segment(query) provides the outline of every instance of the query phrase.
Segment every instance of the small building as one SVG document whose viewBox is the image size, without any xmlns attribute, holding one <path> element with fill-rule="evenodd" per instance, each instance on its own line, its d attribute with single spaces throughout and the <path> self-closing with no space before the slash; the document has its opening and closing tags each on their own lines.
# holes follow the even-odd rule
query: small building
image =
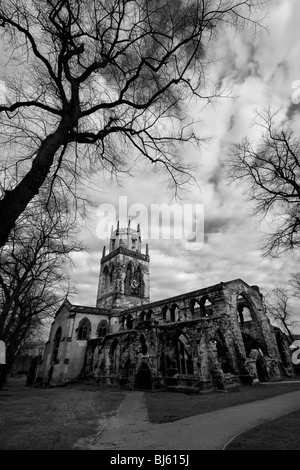
<svg viewBox="0 0 300 470">
<path fill-rule="evenodd" d="M 101 262 L 96 307 L 73 306 L 67 299 L 59 309 L 52 325 L 39 374 L 45 385 L 58 385 L 81 379 L 93 379 L 101 385 L 131 389 L 208 390 L 231 388 L 237 384 L 273 380 L 293 375 L 293 367 L 287 338 L 280 330 L 273 327 L 267 317 L 259 287 L 249 285 L 240 279 L 218 284 L 151 303 L 149 291 L 149 269 L 150 259 L 147 244 L 145 253 L 142 253 L 140 229 L 133 230 L 129 224 L 128 228 L 112 230 L 109 252 L 104 248 Z"/>
</svg>

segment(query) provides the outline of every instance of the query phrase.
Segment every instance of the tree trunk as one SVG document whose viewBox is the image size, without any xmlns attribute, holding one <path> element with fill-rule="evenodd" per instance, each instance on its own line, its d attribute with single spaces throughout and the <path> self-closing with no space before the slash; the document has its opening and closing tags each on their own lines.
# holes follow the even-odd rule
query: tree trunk
<svg viewBox="0 0 300 470">
<path fill-rule="evenodd" d="M 54 160 L 55 154 L 63 144 L 69 129 L 66 125 L 61 124 L 54 134 L 49 135 L 42 143 L 37 155 L 33 161 L 31 169 L 14 189 L 10 191 L 6 191 L 4 196 L 0 202 L 0 218 L 1 222 L 0 229 L 0 248 L 7 242 L 10 232 L 14 226 L 18 218 L 25 209 L 31 200 L 37 195 L 49 172 Z"/>
</svg>

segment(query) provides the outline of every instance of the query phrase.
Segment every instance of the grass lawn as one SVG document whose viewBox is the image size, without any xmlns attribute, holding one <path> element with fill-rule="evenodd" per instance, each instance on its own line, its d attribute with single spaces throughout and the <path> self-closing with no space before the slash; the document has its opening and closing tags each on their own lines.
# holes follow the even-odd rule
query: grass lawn
<svg viewBox="0 0 300 470">
<path fill-rule="evenodd" d="M 78 448 L 78 442 L 85 443 L 89 443 L 106 423 L 111 416 L 116 413 L 126 395 L 121 391 L 116 391 L 101 389 L 96 385 L 82 384 L 76 384 L 63 387 L 46 389 L 25 387 L 25 378 L 10 378 L 7 385 L 0 392 L 0 450 L 65 450 Z M 146 392 L 145 397 L 149 421 L 156 423 L 171 422 L 182 418 L 270 397 L 300 389 L 300 383 L 286 383 L 241 387 L 239 391 L 219 392 L 196 395 L 170 392 Z M 285 435 L 289 448 L 297 449 L 295 442 L 298 438 L 297 425 L 300 432 L 300 412 L 276 421 L 287 424 L 280 425 L 281 431 L 278 435 L 278 425 L 274 424 L 274 434 L 271 430 L 272 422 L 265 425 L 255 429 L 254 434 L 256 440 L 254 444 L 246 438 L 250 445 L 256 446 L 263 442 L 263 448 L 267 448 L 265 433 L 270 434 L 270 443 L 277 449 L 281 448 L 278 444 L 283 443 L 282 432 Z M 240 445 L 237 439 L 230 445 L 229 449 L 236 445 Z M 247 449 L 246 444 L 243 440 L 240 448 Z M 256 430 L 262 428 L 262 435 L 257 434 Z M 290 440 L 293 432 L 295 440 Z"/>
<path fill-rule="evenodd" d="M 225 450 L 300 450 L 300 410 L 291 414 L 257 426 L 237 437 L 227 446 Z"/>
<path fill-rule="evenodd" d="M 104 391 L 98 388 L 100 387 L 81 384 L 64 387 L 47 389 L 26 387 L 25 382 L 26 378 L 10 378 L 7 384 L 0 392 L 0 450 L 65 450 L 72 449 L 76 441 L 85 437 L 94 436 L 101 425 L 101 420 L 106 420 L 109 415 L 117 410 L 125 396 L 122 392 Z"/>
<path fill-rule="evenodd" d="M 281 384 L 277 383 L 265 385 L 261 384 L 252 386 L 243 386 L 238 390 L 226 392 L 218 392 L 195 395 L 190 395 L 182 393 L 166 392 L 146 392 L 146 404 L 148 412 L 148 418 L 150 422 L 157 423 L 171 422 L 179 419 L 220 409 L 267 398 L 300 389 L 300 383 L 290 383 L 286 382 Z"/>
</svg>

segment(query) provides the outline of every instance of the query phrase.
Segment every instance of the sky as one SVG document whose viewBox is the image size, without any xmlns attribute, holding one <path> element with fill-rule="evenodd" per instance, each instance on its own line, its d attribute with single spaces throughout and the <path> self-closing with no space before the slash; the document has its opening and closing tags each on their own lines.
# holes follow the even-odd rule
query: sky
<svg viewBox="0 0 300 470">
<path fill-rule="evenodd" d="M 186 146 L 184 157 L 200 166 L 196 176 L 198 185 L 189 188 L 189 192 L 183 195 L 181 204 L 204 205 L 204 244 L 199 250 L 187 250 L 181 240 L 155 240 L 141 227 L 142 241 L 149 244 L 150 258 L 150 300 L 154 301 L 239 278 L 251 285 L 258 285 L 264 294 L 278 286 L 288 287 L 290 273 L 297 271 L 297 259 L 292 255 L 285 255 L 275 259 L 263 259 L 261 253 L 261 248 L 268 226 L 252 216 L 251 203 L 247 200 L 243 184 L 229 184 L 223 167 L 227 157 L 226 150 L 231 143 L 238 142 L 245 136 L 255 137 L 252 124 L 256 110 L 262 110 L 270 105 L 272 109 L 281 109 L 280 115 L 283 120 L 292 119 L 295 126 L 300 125 L 300 105 L 295 104 L 295 96 L 300 78 L 300 39 L 299 35 L 300 13 L 300 0 L 272 0 L 268 7 L 268 14 L 264 22 L 268 27 L 268 31 L 262 30 L 257 32 L 255 37 L 246 30 L 234 35 L 231 31 L 223 31 L 216 45 L 217 55 L 223 59 L 216 63 L 211 71 L 212 77 L 223 85 L 231 84 L 231 96 L 220 100 L 204 109 L 200 106 L 192 111 L 195 119 L 200 121 L 201 134 L 213 137 L 199 149 Z M 77 294 L 70 298 L 71 302 L 94 306 L 96 301 L 99 267 L 103 246 L 108 244 L 107 240 L 98 239 L 97 232 L 101 220 L 99 208 L 91 211 L 80 236 L 88 249 L 73 256 L 74 266 L 70 274 L 77 288 Z M 118 207 L 120 197 L 126 197 L 129 207 L 133 204 L 143 204 L 148 211 L 151 224 L 151 204 L 172 204 L 172 192 L 165 188 L 162 177 L 140 168 L 133 177 L 123 180 L 121 186 L 114 184 L 106 184 L 99 178 L 99 205 L 106 203 Z"/>
<path fill-rule="evenodd" d="M 278 286 L 288 287 L 290 274 L 298 270 L 296 257 L 287 254 L 276 259 L 263 259 L 261 253 L 264 233 L 269 229 L 266 223 L 259 224 L 259 220 L 251 216 L 252 207 L 246 197 L 244 184 L 229 184 L 224 167 L 230 143 L 239 142 L 244 136 L 255 137 L 255 129 L 251 126 L 256 110 L 281 108 L 280 116 L 282 120 L 292 119 L 294 128 L 300 125 L 300 105 L 294 97 L 300 85 L 300 38 L 299 34 L 300 14 L 300 0 L 272 0 L 268 5 L 267 16 L 264 21 L 269 30 L 258 30 L 255 36 L 245 29 L 235 34 L 228 30 L 222 30 L 216 44 L 216 53 L 221 59 L 214 64 L 210 72 L 211 79 L 223 86 L 230 84 L 230 97 L 221 99 L 204 109 L 191 103 L 191 112 L 199 127 L 200 135 L 212 137 L 199 148 L 185 145 L 183 158 L 200 166 L 195 175 L 197 183 L 182 195 L 181 208 L 186 204 L 200 205 L 204 210 L 204 217 L 200 217 L 204 225 L 203 244 L 198 250 L 188 250 L 181 240 L 153 240 L 141 224 L 143 248 L 145 253 L 145 243 L 149 243 L 150 265 L 150 300 L 154 301 L 239 278 L 251 285 L 258 285 L 263 294 Z M 94 195 L 97 205 L 110 204 L 117 208 L 121 197 L 127 197 L 128 205 L 141 204 L 148 210 L 148 220 L 151 224 L 151 208 L 153 204 L 172 204 L 173 193 L 166 188 L 163 177 L 139 165 L 132 177 L 122 180 L 122 184 L 106 182 L 100 176 L 93 179 L 99 191 Z M 69 272 L 78 292 L 68 299 L 73 303 L 95 307 L 100 263 L 103 247 L 109 243 L 99 237 L 100 207 L 91 209 L 79 236 L 87 249 L 73 256 L 74 265 Z"/>
</svg>

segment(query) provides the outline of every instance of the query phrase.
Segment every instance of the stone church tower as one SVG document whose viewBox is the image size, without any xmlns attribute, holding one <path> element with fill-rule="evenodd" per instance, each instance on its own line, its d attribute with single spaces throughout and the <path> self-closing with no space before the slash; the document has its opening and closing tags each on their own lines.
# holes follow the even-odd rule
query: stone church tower
<svg viewBox="0 0 300 470">
<path fill-rule="evenodd" d="M 112 229 L 109 250 L 108 254 L 104 246 L 101 262 L 97 298 L 97 307 L 109 309 L 114 316 L 123 310 L 149 303 L 150 302 L 149 289 L 149 262 L 148 245 L 146 245 L 146 253 L 142 255 L 141 248 L 141 239 L 140 226 L 138 225 L 137 230 L 131 229 L 129 220 L 128 228 L 119 228 L 119 222 L 116 231 Z"/>
</svg>

